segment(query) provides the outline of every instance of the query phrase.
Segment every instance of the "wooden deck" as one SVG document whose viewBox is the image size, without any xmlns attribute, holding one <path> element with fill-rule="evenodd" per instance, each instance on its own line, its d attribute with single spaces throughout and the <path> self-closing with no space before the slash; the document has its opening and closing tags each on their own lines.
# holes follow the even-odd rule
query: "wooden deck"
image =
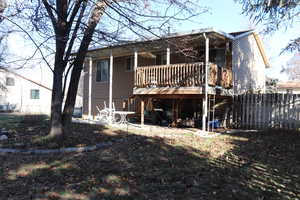
<svg viewBox="0 0 300 200">
<path fill-rule="evenodd" d="M 135 95 L 172 94 L 184 94 L 188 95 L 193 94 L 204 94 L 205 74 L 205 64 L 201 62 L 197 63 L 161 65 L 140 67 L 139 66 L 135 72 L 134 88 L 133 93 Z M 208 94 L 216 94 L 215 86 L 221 86 L 222 88 L 230 90 L 232 87 L 232 70 L 225 68 L 221 68 L 214 64 L 210 63 L 209 65 L 208 82 L 209 87 Z"/>
<path fill-rule="evenodd" d="M 151 95 L 152 94 L 202 94 L 202 88 L 190 87 L 169 87 L 171 88 L 165 87 L 161 87 L 157 88 L 138 88 L 134 89 L 134 94 L 136 95 L 147 94 Z"/>
<path fill-rule="evenodd" d="M 133 90 L 133 94 L 136 95 L 195 95 L 204 94 L 204 88 L 202 87 L 158 87 L 156 88 L 134 88 Z M 210 86 L 208 88 L 208 94 L 216 95 L 231 96 L 231 95 L 233 92 L 233 90 L 231 89 L 226 89 L 221 91 L 213 89 L 215 88 Z"/>
</svg>

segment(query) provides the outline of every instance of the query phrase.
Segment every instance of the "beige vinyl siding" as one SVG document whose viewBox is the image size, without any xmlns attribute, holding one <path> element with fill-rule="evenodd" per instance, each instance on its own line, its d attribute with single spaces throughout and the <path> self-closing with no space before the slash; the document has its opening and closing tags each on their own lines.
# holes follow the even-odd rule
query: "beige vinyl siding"
<svg viewBox="0 0 300 200">
<path fill-rule="evenodd" d="M 233 64 L 234 86 L 234 94 L 241 94 L 250 90 L 265 92 L 265 64 L 263 58 L 253 35 L 254 34 L 250 34 L 246 36 L 238 39 L 233 42 Z"/>
<path fill-rule="evenodd" d="M 128 99 L 129 97 L 133 95 L 134 73 L 133 71 L 126 71 L 126 59 L 129 57 L 117 57 L 119 58 L 114 58 L 113 63 L 113 101 L 117 110 L 122 110 L 123 101 Z M 108 107 L 109 89 L 109 82 L 96 82 L 97 63 L 101 60 L 94 59 L 93 62 L 92 75 L 93 73 L 92 80 L 92 96 L 91 94 L 92 102 L 92 114 L 93 116 L 97 115 L 97 111 L 96 106 L 103 108 L 104 102 L 105 101 Z M 89 62 L 86 62 L 84 68 L 84 86 L 83 97 L 84 95 L 83 102 L 83 114 L 87 116 L 88 112 L 89 76 L 88 72 L 89 70 Z M 155 59 L 147 58 L 140 56 L 138 58 L 138 66 L 142 66 L 155 65 Z"/>
</svg>

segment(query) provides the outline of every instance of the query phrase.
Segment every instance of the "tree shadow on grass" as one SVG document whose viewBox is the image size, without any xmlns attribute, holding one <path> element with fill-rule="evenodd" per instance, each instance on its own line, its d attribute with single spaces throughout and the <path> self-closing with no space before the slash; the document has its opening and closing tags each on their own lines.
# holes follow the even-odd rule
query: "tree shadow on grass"
<svg viewBox="0 0 300 200">
<path fill-rule="evenodd" d="M 64 200 L 99 199 L 212 199 L 295 199 L 300 197 L 296 191 L 300 191 L 299 174 L 299 153 L 295 148 L 299 149 L 300 137 L 295 135 L 290 139 L 282 134 L 276 139 L 269 135 L 239 134 L 235 136 L 221 136 L 229 143 L 233 145 L 233 149 L 218 157 L 213 157 L 210 151 L 201 151 L 190 146 L 183 146 L 178 144 L 171 139 L 156 137 L 149 137 L 118 131 L 113 135 L 107 136 L 114 140 L 122 135 L 122 142 L 116 142 L 110 147 L 93 152 L 86 153 L 56 154 L 43 156 L 31 155 L 8 155 L 0 156 L 1 167 L 0 172 L 1 183 L 0 188 L 0 199 L 24 199 L 47 200 L 60 199 Z M 212 139 L 203 139 L 198 142 L 205 142 Z"/>
<path fill-rule="evenodd" d="M 246 182 L 248 187 L 252 189 L 252 193 L 257 196 L 261 195 L 265 199 L 300 199 L 300 140 L 300 136 L 299 132 L 296 132 L 284 130 L 268 130 L 264 131 L 251 133 L 239 133 L 234 136 L 238 139 L 232 140 L 232 144 L 236 147 L 232 151 L 228 153 L 226 158 L 227 162 L 237 167 L 245 176 L 248 181 Z M 225 159 L 222 156 L 221 162 Z"/>
</svg>

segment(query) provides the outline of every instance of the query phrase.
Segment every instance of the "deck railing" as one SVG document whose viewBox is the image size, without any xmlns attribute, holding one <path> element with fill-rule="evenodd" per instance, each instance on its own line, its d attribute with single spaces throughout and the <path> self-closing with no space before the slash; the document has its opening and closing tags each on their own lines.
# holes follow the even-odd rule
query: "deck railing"
<svg viewBox="0 0 300 200">
<path fill-rule="evenodd" d="M 187 87 L 192 86 L 197 86 L 201 85 L 204 81 L 205 73 L 205 68 L 203 63 L 192 63 L 190 64 L 182 64 L 160 65 L 152 66 L 138 67 L 135 73 L 135 87 L 139 87 L 139 88 L 155 86 L 162 87 L 178 87 L 183 86 Z"/>
<path fill-rule="evenodd" d="M 201 62 L 195 63 L 185 63 L 179 64 L 161 65 L 138 67 L 135 73 L 135 84 L 134 84 L 136 88 L 159 87 L 191 87 L 202 86 L 205 82 L 205 64 Z M 209 76 L 208 85 L 223 85 L 227 87 L 231 87 L 231 83 L 232 79 L 231 70 L 225 69 L 219 70 L 216 64 L 209 63 L 209 71 L 208 78 Z"/>
</svg>

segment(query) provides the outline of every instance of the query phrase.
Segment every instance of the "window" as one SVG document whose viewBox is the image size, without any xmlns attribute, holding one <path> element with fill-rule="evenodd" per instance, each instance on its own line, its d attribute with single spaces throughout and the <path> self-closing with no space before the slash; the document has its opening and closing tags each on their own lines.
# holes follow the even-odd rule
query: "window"
<svg viewBox="0 0 300 200">
<path fill-rule="evenodd" d="M 293 94 L 293 89 L 287 89 L 287 94 Z"/>
<path fill-rule="evenodd" d="M 15 85 L 15 81 L 14 78 L 8 77 L 6 79 L 6 86 L 14 86 Z"/>
<path fill-rule="evenodd" d="M 109 61 L 107 60 L 102 60 L 98 62 L 97 67 L 96 81 L 99 82 L 104 82 L 108 81 L 109 77 L 108 78 L 109 74 Z"/>
<path fill-rule="evenodd" d="M 134 65 L 134 58 L 132 55 L 130 58 L 129 56 L 126 60 L 126 67 L 125 71 L 129 72 L 132 71 L 133 71 Z"/>
<path fill-rule="evenodd" d="M 226 67 L 226 60 L 225 53 L 226 55 L 225 49 L 214 49 L 210 51 L 210 61 L 218 65 L 218 67 Z"/>
<path fill-rule="evenodd" d="M 31 89 L 30 92 L 30 99 L 40 99 L 40 94 L 38 89 Z"/>
<path fill-rule="evenodd" d="M 161 54 L 156 54 L 156 65 L 165 65 L 166 63 L 166 59 L 167 61 L 166 56 L 166 54 L 164 53 L 159 53 Z"/>
</svg>

